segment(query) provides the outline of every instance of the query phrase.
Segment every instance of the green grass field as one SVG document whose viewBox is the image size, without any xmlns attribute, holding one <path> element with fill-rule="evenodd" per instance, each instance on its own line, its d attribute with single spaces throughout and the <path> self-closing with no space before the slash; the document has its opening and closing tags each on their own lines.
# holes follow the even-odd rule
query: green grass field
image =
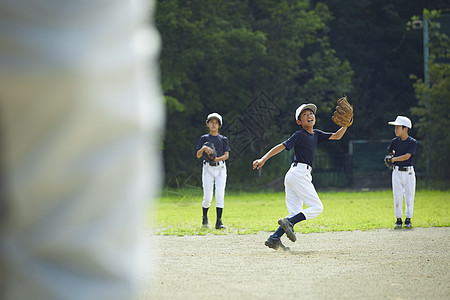
<svg viewBox="0 0 450 300">
<path fill-rule="evenodd" d="M 214 229 L 216 215 L 214 199 L 208 214 L 212 229 L 204 229 L 201 225 L 202 210 L 201 206 L 202 196 L 199 190 L 173 193 L 165 192 L 149 213 L 150 223 L 156 234 L 177 235 L 234 234 L 250 234 L 265 231 L 272 232 L 278 227 L 277 220 L 288 215 L 284 199 L 284 193 L 227 193 L 225 199 L 225 206 L 222 219 L 227 228 L 221 231 Z M 392 228 L 395 222 L 392 191 L 349 192 L 319 192 L 319 196 L 324 204 L 324 212 L 316 218 L 299 223 L 295 227 L 296 232 L 306 233 L 315 232 L 369 230 L 384 228 Z M 438 191 L 420 190 L 416 192 L 414 212 L 412 220 L 413 227 L 450 227 L 449 209 L 450 205 L 450 191 Z"/>
</svg>

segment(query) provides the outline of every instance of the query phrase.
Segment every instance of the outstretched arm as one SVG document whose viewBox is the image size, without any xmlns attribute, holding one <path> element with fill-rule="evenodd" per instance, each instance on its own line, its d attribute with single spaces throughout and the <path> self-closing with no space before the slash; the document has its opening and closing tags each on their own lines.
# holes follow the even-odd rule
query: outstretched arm
<svg viewBox="0 0 450 300">
<path fill-rule="evenodd" d="M 275 155 L 276 155 L 281 152 L 285 149 L 285 147 L 282 143 L 275 146 L 269 151 L 261 158 L 254 161 L 253 162 L 253 169 L 260 169 L 265 163 L 268 159 Z"/>
<path fill-rule="evenodd" d="M 329 140 L 340 140 L 342 138 L 346 131 L 348 127 L 342 127 L 330 136 Z"/>
</svg>

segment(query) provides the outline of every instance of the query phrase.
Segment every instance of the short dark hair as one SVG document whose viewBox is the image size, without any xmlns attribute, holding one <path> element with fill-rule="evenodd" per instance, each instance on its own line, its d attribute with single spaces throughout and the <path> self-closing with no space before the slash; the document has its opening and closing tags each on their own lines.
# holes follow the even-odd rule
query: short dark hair
<svg viewBox="0 0 450 300">
<path fill-rule="evenodd" d="M 405 128 L 407 128 L 408 130 L 407 131 L 409 132 L 409 127 L 408 127 L 404 125 L 402 125 L 403 130 Z"/>
</svg>

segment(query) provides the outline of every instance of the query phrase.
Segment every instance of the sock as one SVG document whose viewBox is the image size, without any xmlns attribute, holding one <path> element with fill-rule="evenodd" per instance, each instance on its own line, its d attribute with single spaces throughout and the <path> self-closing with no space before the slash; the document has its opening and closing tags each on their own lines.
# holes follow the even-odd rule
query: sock
<svg viewBox="0 0 450 300">
<path fill-rule="evenodd" d="M 287 219 L 294 225 L 299 222 L 302 221 L 306 220 L 306 219 L 305 215 L 301 212 L 296 215 L 290 218 Z"/>
<path fill-rule="evenodd" d="M 281 225 L 275 232 L 273 235 L 270 236 L 273 238 L 277 238 L 275 239 L 281 238 L 281 236 L 286 232 L 282 229 Z"/>
<path fill-rule="evenodd" d="M 203 209 L 203 217 L 207 217 L 208 210 L 209 208 L 202 207 Z"/>
<path fill-rule="evenodd" d="M 221 219 L 222 217 L 223 208 L 216 207 L 216 209 L 217 219 Z"/>
</svg>

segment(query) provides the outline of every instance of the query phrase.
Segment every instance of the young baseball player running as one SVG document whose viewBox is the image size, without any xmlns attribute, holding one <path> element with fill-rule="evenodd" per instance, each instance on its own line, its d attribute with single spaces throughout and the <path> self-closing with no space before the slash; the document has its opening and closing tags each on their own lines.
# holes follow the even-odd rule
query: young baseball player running
<svg viewBox="0 0 450 300">
<path fill-rule="evenodd" d="M 404 116 L 397 116 L 396 120 L 387 124 L 395 126 L 395 133 L 396 137 L 392 139 L 391 143 L 388 147 L 388 152 L 394 156 L 390 159 L 393 164 L 392 179 L 392 183 L 394 202 L 394 211 L 397 221 L 394 226 L 394 229 L 401 229 L 403 224 L 402 221 L 402 212 L 403 196 L 405 200 L 405 218 L 404 227 L 409 229 L 412 228 L 411 220 L 413 213 L 414 200 L 416 183 L 416 179 L 413 164 L 417 145 L 417 141 L 408 135 L 409 131 L 412 127 L 412 123 L 410 119 Z"/>
<path fill-rule="evenodd" d="M 312 181 L 311 170 L 316 149 L 318 144 L 330 140 L 338 140 L 342 138 L 348 127 L 342 127 L 334 133 L 326 132 L 313 128 L 316 122 L 315 115 L 317 108 L 315 104 L 303 104 L 296 109 L 295 115 L 296 123 L 302 127 L 292 135 L 292 136 L 282 143 L 275 146 L 261 158 L 253 161 L 253 169 L 260 169 L 268 159 L 284 150 L 295 150 L 294 160 L 290 168 L 285 177 L 285 200 L 289 215 L 286 218 L 278 219 L 279 228 L 266 240 L 265 245 L 276 250 L 280 247 L 285 248 L 280 239 L 285 232 L 288 238 L 295 243 L 296 237 L 293 228 L 296 223 L 316 217 L 323 211 L 323 204 L 319 198 Z M 309 207 L 303 210 L 303 204 L 305 204 Z"/>
<path fill-rule="evenodd" d="M 223 125 L 221 116 L 217 112 L 207 115 L 206 124 L 209 129 L 209 134 L 206 134 L 200 137 L 197 146 L 197 158 L 207 157 L 208 159 L 203 159 L 202 179 L 203 191 L 204 193 L 202 205 L 203 211 L 203 216 L 202 225 L 205 227 L 209 227 L 207 213 L 212 201 L 214 185 L 215 185 L 216 212 L 217 216 L 215 227 L 217 229 L 221 229 L 225 228 L 221 220 L 224 206 L 224 200 L 227 172 L 225 161 L 229 158 L 230 147 L 227 137 L 219 134 L 219 128 Z"/>
</svg>

